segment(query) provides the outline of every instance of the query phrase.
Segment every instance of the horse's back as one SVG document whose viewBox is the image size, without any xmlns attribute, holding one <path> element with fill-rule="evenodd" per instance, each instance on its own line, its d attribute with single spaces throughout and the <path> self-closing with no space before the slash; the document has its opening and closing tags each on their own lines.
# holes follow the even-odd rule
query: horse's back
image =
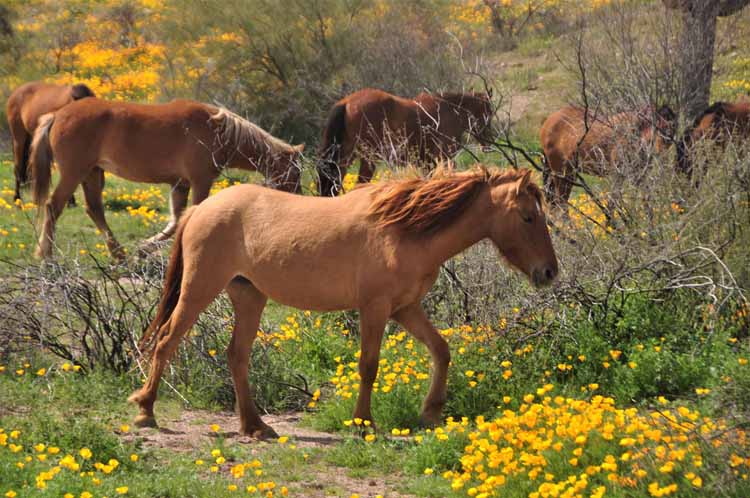
<svg viewBox="0 0 750 498">
<path fill-rule="evenodd" d="M 215 269 L 230 276 L 241 275 L 267 296 L 284 304 L 305 309 L 334 309 L 356 307 L 357 293 L 356 282 L 361 276 L 362 258 L 372 258 L 379 240 L 372 240 L 365 218 L 370 202 L 365 188 L 340 197 L 328 198 L 295 195 L 254 185 L 238 185 L 226 189 L 202 202 L 194 212 L 185 228 L 182 248 L 194 267 L 206 267 L 207 262 L 222 266 Z M 321 286 L 321 279 L 329 284 Z"/>
<path fill-rule="evenodd" d="M 44 114 L 56 111 L 72 102 L 71 87 L 66 85 L 58 85 L 41 82 L 29 82 L 18 87 L 10 96 L 7 103 L 8 119 L 20 119 L 28 132 L 33 132 L 40 117 Z"/>
<path fill-rule="evenodd" d="M 57 112 L 50 139 L 55 157 L 70 162 L 96 163 L 111 173 L 132 181 L 171 183 L 180 178 L 189 177 L 188 172 L 182 170 L 185 164 L 205 156 L 205 164 L 212 164 L 207 151 L 200 143 L 211 144 L 208 121 L 212 113 L 212 107 L 191 101 L 178 101 L 165 104 L 145 104 L 109 101 L 97 98 L 88 98 L 73 102 Z M 205 171 L 204 178 L 216 172 Z"/>
<path fill-rule="evenodd" d="M 576 142 L 580 139 L 582 126 L 584 121 L 583 112 L 578 108 L 571 106 L 567 106 L 549 115 L 542 125 L 540 132 L 540 138 L 541 144 L 546 154 L 556 150 L 561 153 L 570 147 L 565 146 L 572 141 Z"/>
</svg>

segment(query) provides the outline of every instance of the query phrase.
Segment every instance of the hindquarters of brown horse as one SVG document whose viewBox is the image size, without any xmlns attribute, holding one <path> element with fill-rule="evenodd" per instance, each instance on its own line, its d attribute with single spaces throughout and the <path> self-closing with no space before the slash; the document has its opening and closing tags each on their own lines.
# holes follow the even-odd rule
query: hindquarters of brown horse
<svg viewBox="0 0 750 498">
<path fill-rule="evenodd" d="M 93 97 L 94 93 L 85 85 L 81 84 L 71 85 L 59 85 L 40 82 L 30 82 L 20 86 L 12 92 L 7 102 L 6 107 L 7 118 L 11 135 L 14 160 L 15 188 L 14 200 L 20 199 L 20 187 L 28 181 L 28 164 L 31 141 L 41 116 L 48 113 L 53 112 L 74 101 L 87 97 Z"/>
</svg>

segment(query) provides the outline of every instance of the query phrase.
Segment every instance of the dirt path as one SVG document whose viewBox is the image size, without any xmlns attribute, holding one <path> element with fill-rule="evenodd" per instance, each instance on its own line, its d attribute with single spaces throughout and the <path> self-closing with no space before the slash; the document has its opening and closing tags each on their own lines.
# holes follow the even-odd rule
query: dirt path
<svg viewBox="0 0 750 498">
<path fill-rule="evenodd" d="M 239 420 L 235 413 L 183 409 L 177 417 L 162 417 L 159 429 L 136 429 L 122 436 L 127 440 L 140 439 L 144 448 L 188 452 L 204 450 L 219 437 L 223 438 L 225 445 L 242 444 L 253 446 L 252 452 L 262 453 L 272 442 L 262 442 L 239 434 Z M 349 469 L 330 465 L 322 458 L 317 458 L 310 466 L 309 470 L 299 482 L 289 483 L 290 496 L 310 498 L 340 497 L 349 498 L 356 493 L 360 498 L 391 497 L 406 497 L 410 496 L 395 491 L 399 480 L 398 474 L 360 478 L 352 477 Z M 319 449 L 324 451 L 342 442 L 343 436 L 321 432 L 300 426 L 301 414 L 297 413 L 263 416 L 264 421 L 275 429 L 280 436 L 288 436 L 299 449 Z M 218 433 L 211 430 L 213 423 L 219 426 Z"/>
<path fill-rule="evenodd" d="M 239 434 L 239 420 L 236 414 L 229 412 L 213 412 L 198 410 L 182 410 L 178 418 L 168 418 L 160 420 L 160 427 L 156 429 L 140 429 L 126 437 L 140 438 L 145 448 L 167 448 L 177 451 L 192 451 L 203 448 L 218 437 L 222 437 L 226 443 L 263 444 L 251 438 Z M 340 436 L 316 431 L 299 426 L 300 414 L 296 413 L 278 415 L 263 416 L 264 421 L 276 430 L 279 435 L 293 438 L 298 447 L 307 448 L 333 445 L 342 441 Z M 219 425 L 219 431 L 215 432 L 210 429 L 213 424 Z"/>
</svg>

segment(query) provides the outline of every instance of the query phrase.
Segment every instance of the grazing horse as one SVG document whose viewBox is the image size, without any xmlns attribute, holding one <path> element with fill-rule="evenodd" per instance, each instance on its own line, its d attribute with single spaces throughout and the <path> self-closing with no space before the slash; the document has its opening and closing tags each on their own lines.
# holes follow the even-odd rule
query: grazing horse
<svg viewBox="0 0 750 498">
<path fill-rule="evenodd" d="M 68 85 L 58 85 L 39 82 L 30 82 L 22 85 L 12 92 L 7 102 L 6 109 L 8 124 L 11 135 L 14 159 L 15 187 L 14 200 L 21 200 L 21 186 L 27 182 L 29 151 L 34 132 L 42 115 L 53 112 L 74 101 L 87 97 L 93 97 L 94 93 L 84 84 Z"/>
<path fill-rule="evenodd" d="M 356 155 L 360 158 L 359 183 L 369 182 L 375 170 L 374 161 L 375 157 L 386 157 L 404 162 L 410 154 L 424 163 L 430 164 L 439 159 L 449 159 L 459 150 L 463 134 L 470 131 L 481 143 L 488 143 L 491 139 L 493 110 L 489 95 L 470 93 L 421 93 L 413 99 L 402 98 L 376 89 L 364 89 L 349 95 L 336 103 L 331 110 L 323 135 L 319 171 L 321 196 L 338 196 L 346 169 Z"/>
<path fill-rule="evenodd" d="M 152 362 L 147 383 L 128 398 L 141 408 L 135 423 L 140 426 L 156 425 L 153 408 L 161 375 L 182 338 L 203 310 L 225 289 L 235 309 L 235 323 L 227 355 L 239 407 L 242 433 L 258 437 L 275 437 L 275 432 L 260 419 L 248 386 L 249 357 L 267 299 L 302 309 L 328 311 L 358 309 L 360 316 L 361 355 L 359 359 L 360 387 L 354 416 L 372 421 L 370 404 L 384 328 L 389 319 L 395 320 L 428 348 L 433 358 L 433 379 L 421 413 L 425 424 L 438 424 L 446 398 L 446 383 L 450 354 L 447 344 L 427 318 L 421 304 L 445 261 L 485 238 L 491 240 L 508 263 L 526 274 L 536 287 L 552 283 L 559 269 L 543 211 L 541 190 L 530 180 L 530 170 L 491 172 L 481 168 L 469 172 L 435 175 L 431 178 L 402 179 L 364 186 L 336 198 L 298 196 L 246 184 L 228 188 L 188 211 L 181 220 L 174 243 L 156 316 L 141 340 L 142 351 L 151 351 Z"/>
<path fill-rule="evenodd" d="M 746 139 L 750 138 L 750 102 L 743 101 L 734 103 L 716 102 L 705 110 L 686 131 L 681 140 L 677 141 L 677 156 L 676 169 L 691 178 L 693 172 L 692 149 L 697 145 L 705 141 L 709 141 L 714 145 L 723 148 L 735 137 Z"/>
<path fill-rule="evenodd" d="M 567 106 L 552 114 L 545 120 L 540 131 L 541 144 L 545 156 L 544 183 L 550 203 L 554 206 L 559 206 L 567 201 L 571 192 L 575 175 L 579 171 L 598 176 L 606 176 L 628 143 L 629 137 L 637 137 L 643 147 L 653 147 L 659 153 L 672 141 L 676 119 L 675 113 L 668 106 L 663 106 L 657 110 L 650 106 L 635 112 L 624 112 L 608 117 L 595 115 L 590 111 L 588 117 L 583 109 L 572 106 Z"/>
<path fill-rule="evenodd" d="M 105 235 L 110 253 L 119 257 L 123 253 L 105 220 L 102 198 L 105 171 L 135 182 L 164 183 L 171 185 L 171 220 L 163 230 L 146 242 L 147 246 L 170 237 L 174 232 L 180 215 L 186 206 L 188 193 L 192 188 L 192 203 L 197 204 L 207 198 L 214 181 L 226 167 L 256 170 L 264 174 L 268 183 L 288 191 L 298 192 L 300 171 L 295 163 L 304 146 L 292 146 L 276 138 L 252 123 L 225 109 L 187 100 L 177 100 L 167 104 L 151 105 L 115 102 L 93 98 L 78 101 L 42 118 L 32 143 L 31 162 L 34 201 L 40 207 L 44 205 L 49 193 L 51 163 L 54 158 L 60 172 L 60 181 L 46 205 L 44 223 L 37 251 L 39 257 L 50 257 L 55 224 L 63 209 L 64 202 L 81 182 L 83 186 L 88 215 Z"/>
</svg>

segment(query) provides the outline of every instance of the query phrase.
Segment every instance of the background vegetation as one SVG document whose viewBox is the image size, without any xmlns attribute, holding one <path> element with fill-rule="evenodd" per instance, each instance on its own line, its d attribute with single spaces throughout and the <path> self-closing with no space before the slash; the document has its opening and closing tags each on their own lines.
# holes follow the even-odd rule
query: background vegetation
<svg viewBox="0 0 750 498">
<path fill-rule="evenodd" d="M 735 144 L 725 151 L 705 150 L 696 159 L 709 171 L 698 189 L 673 172 L 673 150 L 645 164 L 638 153 L 628 157 L 610 178 L 583 178 L 563 216 L 550 217 L 561 268 L 560 282 L 539 293 L 503 265 L 493 247 L 481 244 L 445 265 L 425 306 L 453 350 L 446 425 L 427 432 L 417 426 L 419 406 L 428 386 L 429 360 L 423 348 L 391 323 L 386 334 L 374 403 L 378 433 L 350 419 L 357 386 L 358 324 L 354 313 L 318 314 L 271 304 L 265 313 L 250 369 L 259 404 L 268 413 L 306 412 L 289 439 L 270 444 L 240 444 L 234 418 L 221 413 L 233 408 L 233 395 L 224 355 L 232 320 L 230 304 L 222 297 L 202 316 L 172 364 L 157 409 L 165 426 L 187 420 L 201 429 L 194 445 L 166 446 L 160 434 L 128 427 L 135 410 L 123 401 L 144 376 L 134 348 L 156 305 L 168 246 L 152 256 L 114 264 L 81 206 L 67 209 L 60 223 L 55 262 L 41 264 L 30 259 L 36 234 L 35 205 L 13 206 L 9 156 L 0 166 L 0 492 L 6 496 L 252 496 L 617 496 L 749 496 L 750 347 L 747 248 L 750 244 L 750 166 L 746 146 Z M 608 112 L 633 109 L 653 101 L 680 107 L 680 78 L 673 55 L 681 30 L 677 15 L 654 1 L 345 1 L 323 0 L 210 2 L 198 0 L 8 1 L 0 12 L 0 90 L 6 95 L 22 81 L 85 82 L 104 98 L 156 102 L 182 97 L 222 103 L 288 140 L 316 143 L 330 103 L 353 90 L 368 85 L 407 95 L 428 90 L 494 87 L 501 135 L 493 152 L 470 147 L 456 158 L 460 168 L 471 165 L 475 154 L 496 167 L 534 166 L 502 144 L 518 144 L 536 163 L 540 120 L 565 103 L 586 100 Z M 108 175 L 105 196 L 111 226 L 130 251 L 165 223 L 167 188 L 132 184 Z M 740 99 L 750 91 L 750 48 L 739 42 L 750 37 L 750 9 L 718 22 L 712 95 L 716 99 Z M 336 434 L 326 445 L 311 445 L 304 430 Z M 214 188 L 257 179 L 230 172 Z M 385 482 L 376 492 L 367 482 Z"/>
</svg>

